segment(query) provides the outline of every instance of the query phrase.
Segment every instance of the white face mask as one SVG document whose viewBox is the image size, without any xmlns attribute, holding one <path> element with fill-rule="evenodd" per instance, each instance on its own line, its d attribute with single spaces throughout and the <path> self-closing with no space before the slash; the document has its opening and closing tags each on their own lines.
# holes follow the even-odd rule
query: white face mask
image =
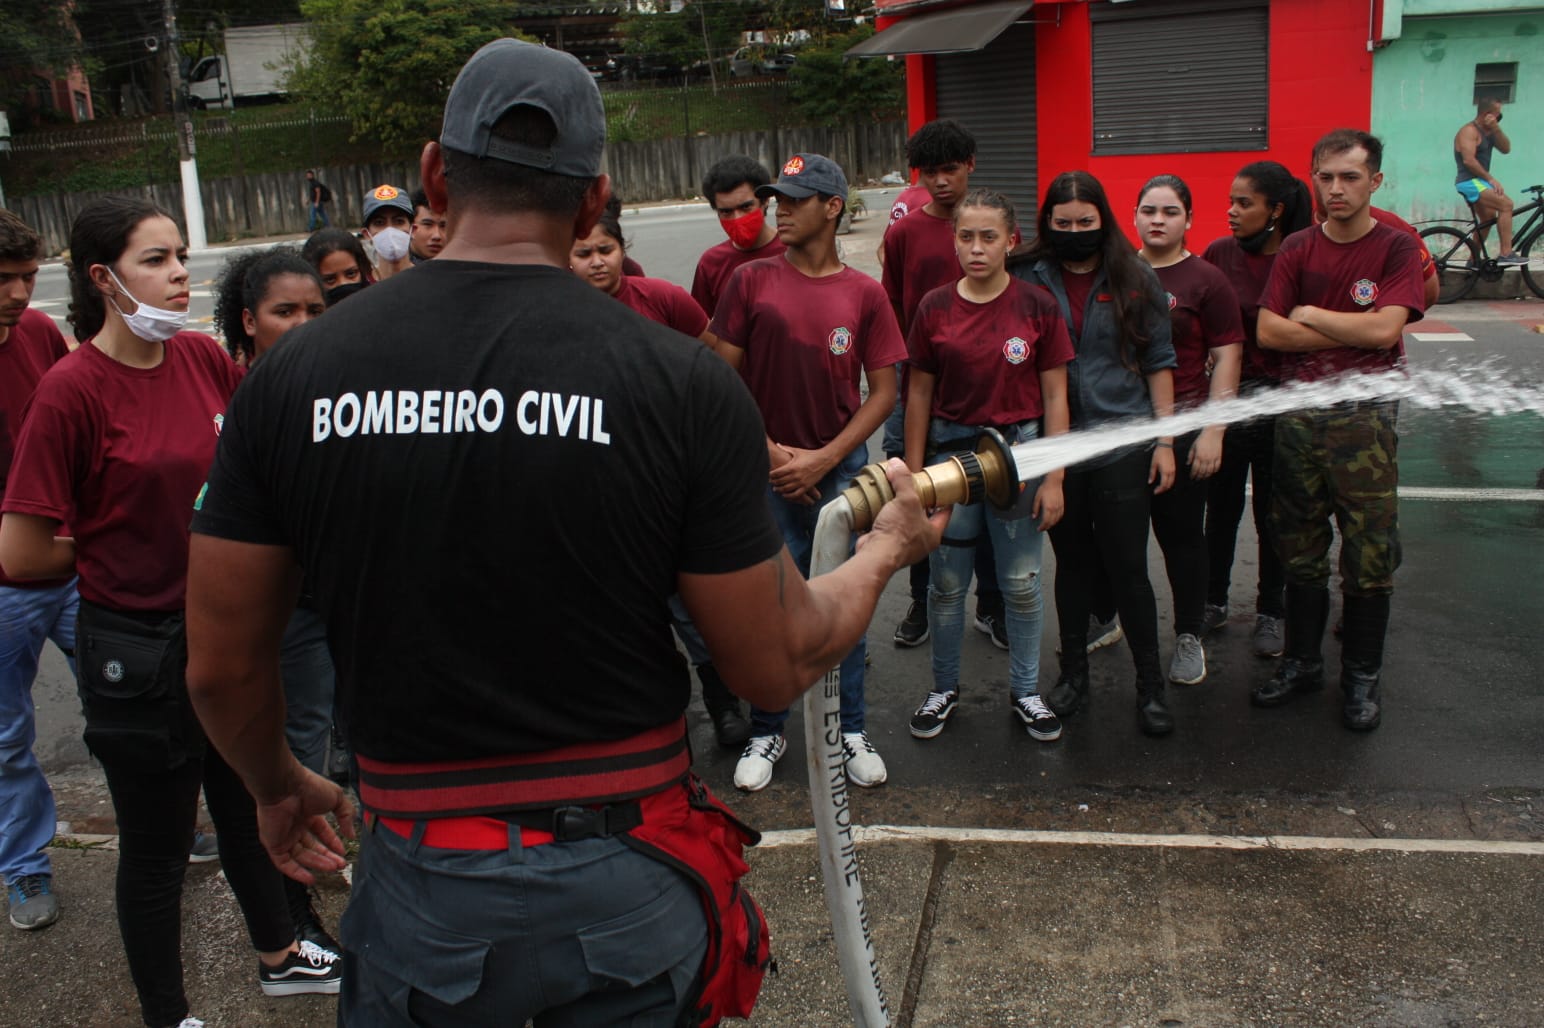
<svg viewBox="0 0 1544 1028">
<path fill-rule="evenodd" d="M 139 338 L 153 342 L 163 342 L 183 330 L 189 316 L 187 311 L 172 311 L 151 306 L 136 299 L 126 288 L 112 269 L 107 267 L 109 274 L 123 294 L 136 303 L 137 309 L 131 314 L 125 314 L 113 304 L 128 329 Z"/>
<path fill-rule="evenodd" d="M 410 237 L 408 233 L 393 227 L 388 227 L 372 235 L 371 240 L 377 254 L 384 260 L 390 262 L 398 261 L 407 256 L 409 249 Z"/>
</svg>

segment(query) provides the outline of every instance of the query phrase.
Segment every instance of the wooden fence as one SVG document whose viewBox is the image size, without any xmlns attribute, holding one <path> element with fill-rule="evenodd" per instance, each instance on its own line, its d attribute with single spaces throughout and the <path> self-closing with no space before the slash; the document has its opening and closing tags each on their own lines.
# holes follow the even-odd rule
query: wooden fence
<svg viewBox="0 0 1544 1028">
<path fill-rule="evenodd" d="M 792 152 L 823 153 L 841 164 L 854 187 L 904 167 L 905 122 L 894 121 L 835 128 L 793 127 L 637 142 L 618 142 L 607 145 L 605 164 L 617 193 L 628 203 L 695 197 L 706 169 L 719 158 L 735 154 L 753 155 L 774 173 Z M 304 233 L 307 229 L 307 190 L 302 171 L 286 174 L 261 174 L 203 180 L 200 185 L 208 241 L 215 243 L 248 238 Z M 12 210 L 42 235 L 48 255 L 60 254 L 68 245 L 69 227 L 79 209 L 103 195 L 139 195 L 167 209 L 185 230 L 181 184 L 149 185 L 112 194 L 91 192 L 13 198 Z M 373 163 L 319 169 L 319 176 L 334 193 L 329 215 L 333 225 L 353 229 L 361 228 L 363 196 L 380 183 L 390 183 L 410 192 L 420 184 L 417 166 L 403 163 Z"/>
</svg>

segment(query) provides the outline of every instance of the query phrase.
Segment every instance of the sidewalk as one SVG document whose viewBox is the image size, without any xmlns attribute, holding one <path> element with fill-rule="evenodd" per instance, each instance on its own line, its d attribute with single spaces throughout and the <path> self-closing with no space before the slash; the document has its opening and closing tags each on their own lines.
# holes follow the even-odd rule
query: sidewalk
<svg viewBox="0 0 1544 1028">
<path fill-rule="evenodd" d="M 866 839 L 861 851 L 867 900 L 893 1023 L 919 1025 L 1536 1025 L 1544 1003 L 1544 902 L 1540 902 L 1541 843 L 1517 843 L 1510 852 L 1449 853 L 1281 848 L 1222 849 L 1199 836 L 1176 846 L 1152 836 L 1142 845 L 1089 844 L 1069 835 L 1064 842 L 977 841 L 971 832 L 920 830 Z M 41 932 L 0 931 L 0 960 L 9 970 L 0 989 L 0 1025 L 134 1026 L 140 1023 L 112 915 L 114 852 L 100 848 L 55 848 L 55 871 L 64 911 L 59 923 Z M 749 886 L 768 910 L 780 973 L 767 979 L 753 1023 L 789 1027 L 850 1024 L 809 833 L 773 833 L 753 855 Z M 185 974 L 193 1012 L 214 1028 L 233 1026 L 321 1026 L 335 1023 L 332 997 L 264 998 L 238 912 L 215 864 L 190 867 L 184 909 Z M 321 889 L 321 913 L 333 924 L 347 898 L 347 884 L 335 877 Z"/>
</svg>

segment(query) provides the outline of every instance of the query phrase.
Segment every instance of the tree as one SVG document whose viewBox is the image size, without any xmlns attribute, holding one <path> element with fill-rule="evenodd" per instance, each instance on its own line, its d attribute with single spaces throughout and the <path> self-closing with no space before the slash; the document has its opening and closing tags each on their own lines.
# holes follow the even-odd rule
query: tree
<svg viewBox="0 0 1544 1028">
<path fill-rule="evenodd" d="M 832 126 L 867 120 L 878 121 L 893 117 L 904 107 L 904 64 L 879 58 L 846 59 L 843 55 L 847 50 L 873 35 L 872 27 L 864 25 L 843 34 L 830 36 L 820 44 L 802 49 L 790 75 L 790 94 L 798 113 L 813 123 Z"/>
<path fill-rule="evenodd" d="M 446 96 L 460 68 L 481 45 L 504 36 L 523 37 L 509 25 L 510 5 L 500 0 L 302 0 L 301 11 L 313 27 L 314 47 L 289 79 L 290 90 L 318 108 L 348 115 L 354 126 L 353 140 L 375 139 L 386 149 L 405 149 L 437 136 Z"/>
<path fill-rule="evenodd" d="M 621 25 L 627 53 L 640 59 L 642 68 L 665 68 L 678 75 L 702 61 L 720 62 L 737 48 L 746 24 L 746 10 L 741 4 L 727 0 L 712 2 L 696 1 L 675 12 L 645 13 L 634 11 L 623 18 Z M 708 69 L 716 77 L 720 66 Z"/>
<path fill-rule="evenodd" d="M 14 128 L 23 128 L 34 98 L 33 71 L 63 74 L 74 66 L 89 67 L 83 42 L 64 4 L 40 3 L 35 0 L 0 0 L 0 25 L 4 25 L 4 32 L 0 39 L 0 67 L 12 73 L 0 77 L 0 109 L 8 110 Z"/>
</svg>

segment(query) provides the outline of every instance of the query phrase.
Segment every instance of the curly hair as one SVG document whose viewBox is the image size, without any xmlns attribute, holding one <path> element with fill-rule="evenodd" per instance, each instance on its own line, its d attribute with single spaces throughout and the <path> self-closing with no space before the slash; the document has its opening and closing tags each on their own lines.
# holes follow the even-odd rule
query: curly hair
<svg viewBox="0 0 1544 1028">
<path fill-rule="evenodd" d="M 255 312 L 266 296 L 269 284 L 274 278 L 284 275 L 296 275 L 312 280 L 322 292 L 321 278 L 314 266 L 303 259 L 298 251 L 290 247 L 278 247 L 270 250 L 247 252 L 228 261 L 222 270 L 216 294 L 213 320 L 233 358 L 244 357 L 248 364 L 255 358 L 255 341 L 246 330 L 242 316 L 243 311 Z"/>
</svg>

